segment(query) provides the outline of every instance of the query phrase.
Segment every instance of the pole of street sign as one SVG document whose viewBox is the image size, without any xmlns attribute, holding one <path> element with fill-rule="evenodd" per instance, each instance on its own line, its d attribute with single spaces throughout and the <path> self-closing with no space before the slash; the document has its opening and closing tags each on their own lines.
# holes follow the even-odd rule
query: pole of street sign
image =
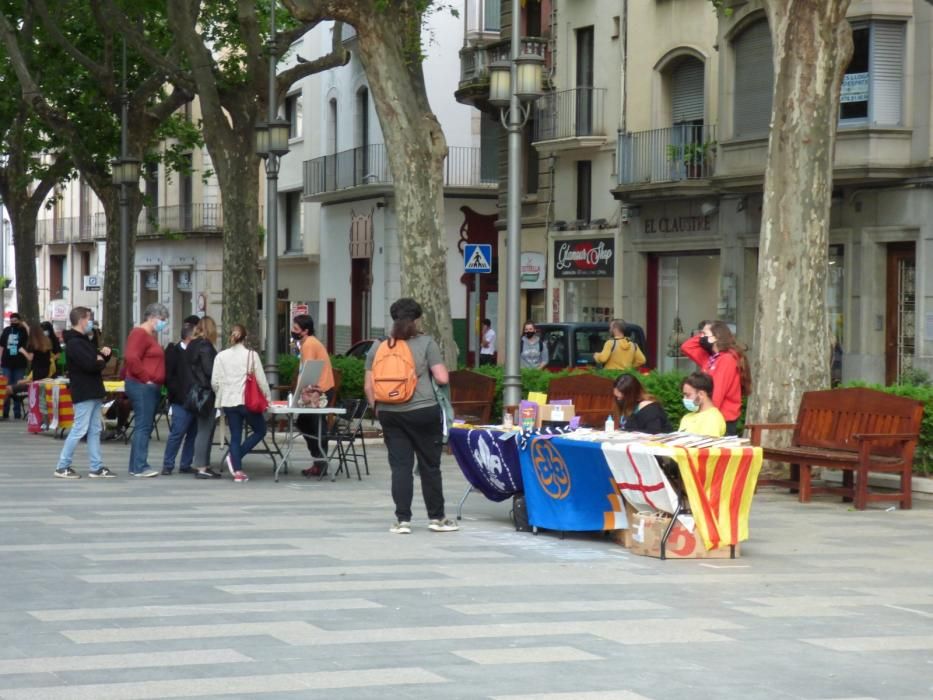
<svg viewBox="0 0 933 700">
<path fill-rule="evenodd" d="M 474 277 L 475 310 L 474 314 L 474 368 L 480 367 L 480 358 L 482 335 L 481 302 L 481 276 L 478 272 Z"/>
</svg>

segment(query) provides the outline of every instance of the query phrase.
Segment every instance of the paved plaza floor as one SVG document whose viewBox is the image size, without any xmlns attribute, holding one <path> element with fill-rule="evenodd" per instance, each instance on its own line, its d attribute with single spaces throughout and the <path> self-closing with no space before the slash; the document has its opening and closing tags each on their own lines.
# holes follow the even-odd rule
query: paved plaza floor
<svg viewBox="0 0 933 700">
<path fill-rule="evenodd" d="M 750 539 L 738 560 L 661 561 L 634 556 L 603 537 L 516 533 L 509 522 L 509 506 L 470 496 L 459 533 L 430 533 L 417 490 L 414 530 L 408 537 L 387 532 L 394 519 L 384 450 L 372 449 L 370 477 L 309 482 L 294 470 L 275 484 L 268 458 L 253 455 L 246 461 L 250 482 L 201 481 L 182 475 L 141 480 L 127 477 L 128 446 L 105 442 L 106 464 L 120 474 L 118 479 L 65 481 L 51 477 L 61 440 L 25 434 L 25 423 L 0 424 L 0 700 L 134 700 L 146 698 L 446 698 L 491 698 L 497 700 L 667 700 L 674 698 L 924 699 L 933 698 L 933 501 L 917 500 L 913 511 L 855 511 L 829 497 L 804 506 L 785 493 L 763 488 L 752 506 Z M 443 459 L 449 515 L 466 485 L 451 456 Z M 164 441 L 151 445 L 150 462 L 160 465 Z M 86 475 L 86 449 L 80 447 L 74 467 Z"/>
</svg>

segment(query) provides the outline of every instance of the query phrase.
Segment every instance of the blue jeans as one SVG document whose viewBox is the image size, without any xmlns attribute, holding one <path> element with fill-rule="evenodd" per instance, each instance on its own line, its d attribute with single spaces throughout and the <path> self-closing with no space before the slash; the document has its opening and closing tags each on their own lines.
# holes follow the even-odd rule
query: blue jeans
<svg viewBox="0 0 933 700">
<path fill-rule="evenodd" d="M 91 399 L 74 404 L 74 420 L 73 425 L 67 436 L 58 461 L 57 470 L 64 470 L 71 466 L 74 452 L 82 438 L 87 434 L 87 443 L 90 471 L 99 471 L 103 466 L 100 448 L 100 438 L 103 426 L 102 401 L 98 399 Z"/>
<path fill-rule="evenodd" d="M 151 468 L 148 463 L 148 450 L 150 438 L 153 427 L 155 413 L 161 396 L 161 386 L 154 384 L 144 384 L 128 378 L 125 382 L 125 392 L 132 404 L 134 415 L 134 424 L 129 463 L 129 474 L 142 473 Z"/>
<path fill-rule="evenodd" d="M 184 438 L 180 465 L 181 468 L 191 468 L 193 460 L 195 441 L 198 429 L 197 416 L 186 410 L 181 404 L 172 404 L 171 425 L 170 433 L 166 445 L 163 460 L 163 469 L 174 470 L 176 456 Z"/>
<path fill-rule="evenodd" d="M 22 403 L 21 399 L 15 397 L 13 390 L 14 385 L 22 381 L 27 372 L 26 368 L 14 368 L 2 367 L 2 373 L 7 379 L 7 395 L 3 405 L 3 417 L 8 419 L 10 410 L 10 403 L 13 403 L 14 418 L 22 418 Z"/>
<path fill-rule="evenodd" d="M 247 410 L 244 405 L 233 407 L 225 407 L 224 410 L 230 430 L 230 455 L 235 471 L 241 471 L 243 458 L 262 441 L 266 433 L 266 423 L 264 413 L 253 413 Z M 241 443 L 244 423 L 248 424 L 253 432 L 245 441 Z"/>
</svg>

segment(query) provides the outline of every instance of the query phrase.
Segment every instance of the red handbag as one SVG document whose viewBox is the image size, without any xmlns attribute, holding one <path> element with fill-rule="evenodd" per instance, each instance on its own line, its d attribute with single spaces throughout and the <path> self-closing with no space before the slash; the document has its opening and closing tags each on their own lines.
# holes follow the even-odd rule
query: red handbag
<svg viewBox="0 0 933 700">
<path fill-rule="evenodd" d="M 249 351 L 250 353 L 244 389 L 244 405 L 248 411 L 255 413 L 264 413 L 268 406 L 268 402 L 261 390 L 255 375 L 255 371 L 253 363 L 253 359 L 255 355 L 254 351 Z"/>
</svg>

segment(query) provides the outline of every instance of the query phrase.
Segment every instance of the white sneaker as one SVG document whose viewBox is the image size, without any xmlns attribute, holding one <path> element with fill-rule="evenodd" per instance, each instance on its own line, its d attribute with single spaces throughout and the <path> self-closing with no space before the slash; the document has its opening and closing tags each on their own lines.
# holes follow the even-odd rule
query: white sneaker
<svg viewBox="0 0 933 700">
<path fill-rule="evenodd" d="M 405 521 L 397 522 L 389 529 L 390 533 L 397 534 L 411 534 L 411 527 L 409 522 Z"/>
<path fill-rule="evenodd" d="M 428 526 L 430 530 L 437 532 L 447 532 L 459 530 L 459 525 L 454 521 L 447 518 L 443 519 L 431 519 Z"/>
<path fill-rule="evenodd" d="M 152 469 L 147 469 L 142 472 L 135 473 L 134 476 L 140 478 L 153 478 L 159 476 L 159 471 Z"/>
</svg>

